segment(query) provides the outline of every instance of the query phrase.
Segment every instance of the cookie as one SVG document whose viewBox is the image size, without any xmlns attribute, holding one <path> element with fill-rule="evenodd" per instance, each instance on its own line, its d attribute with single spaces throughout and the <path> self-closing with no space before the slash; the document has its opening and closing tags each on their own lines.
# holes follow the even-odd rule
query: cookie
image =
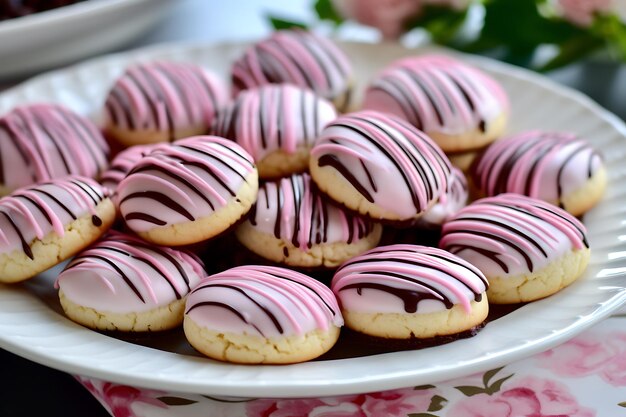
<svg viewBox="0 0 626 417">
<path fill-rule="evenodd" d="M 462 333 L 481 325 L 488 315 L 488 300 L 485 292 L 488 286 L 486 279 L 480 270 L 457 256 L 440 249 L 422 246 L 400 244 L 375 248 L 345 263 L 338 269 L 333 278 L 331 288 L 339 300 L 346 327 L 361 333 L 379 338 L 408 340 L 423 339 Z"/>
<path fill-rule="evenodd" d="M 109 148 L 98 128 L 89 120 L 60 105 L 52 104 L 33 104 L 16 108 L 0 119 L 0 195 L 6 195 L 19 188 L 65 176 L 74 175 L 96 178 L 108 165 Z"/>
<path fill-rule="evenodd" d="M 352 215 L 326 201 L 313 187 L 309 174 L 299 174 L 273 182 L 266 182 L 260 186 L 257 201 L 247 220 L 237 227 L 236 236 L 241 243 L 251 251 L 271 261 L 298 267 L 335 267 L 346 260 L 376 246 L 381 237 L 382 227 L 368 220 Z"/>
<path fill-rule="evenodd" d="M 306 89 L 290 85 L 269 85 L 250 90 L 242 91 L 231 105 L 220 112 L 211 130 L 212 134 L 234 140 L 254 157 L 260 178 L 269 179 L 282 177 L 308 170 L 309 151 L 325 125 L 336 118 L 337 114 L 332 104 Z"/>
<path fill-rule="evenodd" d="M 509 112 L 509 105 L 507 95 L 498 82 L 478 69 L 455 58 L 442 55 L 429 54 L 401 59 L 391 64 L 386 68 L 372 81 L 365 94 L 363 108 L 390 113 L 409 121 L 412 125 L 425 132 L 446 152 L 463 152 L 483 147 L 498 138 L 505 130 Z"/>
<path fill-rule="evenodd" d="M 67 259 L 83 249 L 96 240 L 111 226 L 115 218 L 115 208 L 104 189 L 94 181 L 87 178 L 74 176 L 55 180 L 16 190 L 10 195 L 0 199 L 0 283 L 13 283 L 28 279 Z"/>
<path fill-rule="evenodd" d="M 515 194 L 501 194 L 497 196 L 478 200 L 462 209 L 443 225 L 440 247 L 453 253 L 473 264 L 482 271 L 489 281 L 488 297 L 491 303 L 507 304 L 534 301 L 551 295 L 569 285 L 582 275 L 588 265 L 590 253 L 585 226 L 574 217 L 562 209 L 537 199 Z"/>
<path fill-rule="evenodd" d="M 216 236 L 230 228 L 248 212 L 255 201 L 258 189 L 258 174 L 251 156 L 239 146 L 230 140 L 213 136 L 198 136 L 177 141 L 171 144 L 158 147 L 140 161 L 119 184 L 117 189 L 119 210 L 127 227 L 149 242 L 168 246 L 185 245 L 197 243 Z"/>
<path fill-rule="evenodd" d="M 244 90 L 268 84 L 290 84 L 309 89 L 334 103 L 338 110 L 343 111 L 347 109 L 350 102 L 350 98 L 352 79 L 352 70 L 348 59 L 340 49 L 328 39 L 303 30 L 294 29 L 276 31 L 269 37 L 249 47 L 241 57 L 234 62 L 231 71 L 233 90 L 235 96 Z"/>
<path fill-rule="evenodd" d="M 112 138 L 124 146 L 130 146 L 170 141 L 191 136 L 204 134 L 210 126 L 218 110 L 226 104 L 228 99 L 225 85 L 216 77 L 202 68 L 191 63 L 173 62 L 147 62 L 133 65 L 127 69 L 112 87 L 106 99 L 104 108 L 105 118 L 105 132 Z"/>
<path fill-rule="evenodd" d="M 327 126 L 311 151 L 310 168 L 311 177 L 322 192 L 349 209 L 376 220 L 399 223 L 412 222 L 428 210 L 447 192 L 451 168 L 449 161 L 443 152 L 429 137 L 404 121 L 395 117 L 372 111 L 363 111 L 343 115 Z"/>
<path fill-rule="evenodd" d="M 166 330 L 182 325 L 185 297 L 199 282 L 205 275 L 201 261 L 190 253 L 160 246 L 148 244 L 137 238 L 117 232 L 111 232 L 101 240 L 75 257 L 59 276 L 56 282 L 62 307 L 69 318 L 76 322 L 93 329 L 141 332 Z"/>
<path fill-rule="evenodd" d="M 571 133 L 557 132 L 531 131 L 504 138 L 492 144 L 477 158 L 470 171 L 471 179 L 480 196 L 492 196 L 503 193 L 517 193 L 540 199 L 561 207 L 575 216 L 582 215 L 598 203 L 602 197 L 607 183 L 606 172 L 602 156 L 588 142 Z"/>
<path fill-rule="evenodd" d="M 343 321 L 336 299 L 328 287 L 303 274 L 283 268 L 250 265 L 238 267 L 207 277 L 191 292 L 187 300 L 184 322 L 185 335 L 192 346 L 202 353 L 214 359 L 228 362 L 250 364 L 282 364 L 300 362 L 313 359 L 328 351 L 337 341 Z"/>
</svg>

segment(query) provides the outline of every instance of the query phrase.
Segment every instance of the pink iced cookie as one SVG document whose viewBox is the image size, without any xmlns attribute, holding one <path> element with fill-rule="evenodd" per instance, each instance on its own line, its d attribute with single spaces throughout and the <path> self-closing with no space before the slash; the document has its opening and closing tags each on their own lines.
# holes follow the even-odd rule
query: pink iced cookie
<svg viewBox="0 0 626 417">
<path fill-rule="evenodd" d="M 325 125 L 336 118 L 337 114 L 332 104 L 309 90 L 290 85 L 267 85 L 255 89 L 243 91 L 238 95 L 234 102 L 220 113 L 211 130 L 212 134 L 234 140 L 253 156 L 257 164 L 261 178 L 275 178 L 305 171 L 308 167 L 309 151 Z"/>
<path fill-rule="evenodd" d="M 95 178 L 106 168 L 109 148 L 97 127 L 89 120 L 59 105 L 53 104 L 34 104 L 16 108 L 0 119 L 0 195 L 6 195 L 17 188 L 70 175 L 78 175 Z"/>
<path fill-rule="evenodd" d="M 584 272 L 589 260 L 590 252 L 584 225 L 574 217 L 562 209 L 537 199 L 515 194 L 502 194 L 479 200 L 462 209 L 443 226 L 440 247 L 457 255 L 479 268 L 489 280 L 490 286 L 488 293 L 490 302 L 502 304 L 532 301 L 552 294 L 570 284 Z"/>
<path fill-rule="evenodd" d="M 115 207 L 108 197 L 108 192 L 93 180 L 85 177 L 71 176 L 15 190 L 11 195 L 0 198 L 0 282 L 11 283 L 26 280 L 72 256 L 99 238 L 113 223 L 115 216 Z"/>
<path fill-rule="evenodd" d="M 452 57 L 432 54 L 401 59 L 391 64 L 380 73 L 370 85 L 365 95 L 364 108 L 393 114 L 406 120 L 430 136 L 447 152 L 462 152 L 483 147 L 497 138 L 505 130 L 509 109 L 508 99 L 502 87 L 493 79 L 481 71 Z"/>
<path fill-rule="evenodd" d="M 88 327 L 101 330 L 142 331 L 155 331 L 169 329 L 182 324 L 186 296 L 198 283 L 204 275 L 202 262 L 190 253 L 147 243 L 137 238 L 117 232 L 111 232 L 106 237 L 78 255 L 73 260 L 58 277 L 57 285 L 62 306 L 67 315 L 73 320 Z"/>
<path fill-rule="evenodd" d="M 531 131 L 504 138 L 490 145 L 475 161 L 471 168 L 470 173 L 474 186 L 481 195 L 491 196 L 508 192 L 521 194 L 540 199 L 559 206 L 576 216 L 582 214 L 591 208 L 601 199 L 607 184 L 605 167 L 601 155 L 586 141 L 571 133 L 555 132 Z"/>
<path fill-rule="evenodd" d="M 198 136 L 177 141 L 171 144 L 163 144 L 141 159 L 120 183 L 117 189 L 117 201 L 121 215 L 128 227 L 143 238 L 151 242 L 164 245 L 184 245 L 200 242 L 218 235 L 228 229 L 247 213 L 256 200 L 258 188 L 258 175 L 252 157 L 233 141 L 213 136 Z"/>
<path fill-rule="evenodd" d="M 228 99 L 225 85 L 216 77 L 202 68 L 191 63 L 169 62 L 147 62 L 133 65 L 115 82 L 105 101 L 106 130 L 109 135 L 125 146 L 171 141 L 190 136 L 204 134 L 211 124 L 218 110 L 226 104 Z"/>
<path fill-rule="evenodd" d="M 235 229 L 238 240 L 251 251 L 267 259 L 292 266 L 307 267 L 335 267 L 346 260 L 375 246 L 380 240 L 382 229 L 380 225 L 346 212 L 341 208 L 329 203 L 315 190 L 308 174 L 299 174 L 273 182 L 266 182 L 260 186 L 257 201 L 247 220 Z"/>
<path fill-rule="evenodd" d="M 241 363 L 291 363 L 309 360 L 321 355 L 333 346 L 339 335 L 343 320 L 335 297 L 330 289 L 309 276 L 283 268 L 251 265 L 233 268 L 203 279 L 187 298 L 184 326 L 186 337 L 195 348 L 209 357 L 223 361 Z"/>
<path fill-rule="evenodd" d="M 487 281 L 479 269 L 455 255 L 440 249 L 415 245 L 392 245 L 378 247 L 352 259 L 342 265 L 335 274 L 331 287 L 339 300 L 346 325 L 356 331 L 381 338 L 394 339 L 420 339 L 461 333 L 474 328 L 484 321 L 488 312 L 488 304 L 485 292 L 488 286 Z"/>
<path fill-rule="evenodd" d="M 263 40 L 248 48 L 242 57 L 233 64 L 231 73 L 234 94 L 237 95 L 240 91 L 268 84 L 290 84 L 313 90 L 316 94 L 333 102 L 339 110 L 345 110 L 349 104 L 352 78 L 352 71 L 349 61 L 343 52 L 329 40 L 306 31 L 298 30 L 282 30 L 273 33 L 269 38 Z"/>
<path fill-rule="evenodd" d="M 452 169 L 448 160 L 439 147 L 426 135 L 401 119 L 374 111 L 364 111 L 347 114 L 337 119 L 326 127 L 311 152 L 310 168 L 311 176 L 321 191 L 348 208 L 375 219 L 393 222 L 412 222 L 424 213 L 437 202 L 445 198 Z"/>
</svg>

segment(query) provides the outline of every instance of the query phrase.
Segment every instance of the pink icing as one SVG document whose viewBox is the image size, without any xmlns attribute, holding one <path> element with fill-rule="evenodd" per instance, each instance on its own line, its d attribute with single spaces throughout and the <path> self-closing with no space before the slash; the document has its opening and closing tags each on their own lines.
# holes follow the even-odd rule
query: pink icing
<svg viewBox="0 0 626 417">
<path fill-rule="evenodd" d="M 337 271 L 332 281 L 331 287 L 344 310 L 372 313 L 413 313 L 422 314 L 445 310 L 460 304 L 469 315 L 472 300 L 480 301 L 487 287 L 487 281 L 481 271 L 461 258 L 440 249 L 415 245 L 399 244 L 375 248 L 343 264 Z"/>
<path fill-rule="evenodd" d="M 232 71 L 233 90 L 235 95 L 244 90 L 268 84 L 278 84 L 282 83 L 291 84 L 311 89 L 321 96 L 332 100 L 337 97 L 347 93 L 352 71 L 348 60 L 344 53 L 340 50 L 329 40 L 309 32 L 298 30 L 281 30 L 273 33 L 271 37 L 261 41 L 246 50 L 245 54 L 233 64 Z"/>
<path fill-rule="evenodd" d="M 450 163 L 439 147 L 426 135 L 403 121 L 394 117 L 371 111 L 362 111 L 343 116 L 330 123 L 322 133 L 311 152 L 318 165 L 331 165 L 359 192 L 370 202 L 398 215 L 404 220 L 412 219 L 422 213 L 436 201 L 445 201 L 445 194 L 449 186 L 448 182 L 451 171 Z M 349 173 L 354 179 L 348 178 L 345 172 Z"/>
<path fill-rule="evenodd" d="M 506 93 L 496 81 L 477 69 L 454 58 L 441 55 L 424 55 L 402 59 L 391 64 L 372 82 L 365 95 L 364 108 L 386 112 L 402 117 L 418 128 L 427 132 L 438 132 L 450 135 L 460 134 L 477 129 L 487 131 L 492 122 L 509 109 Z"/>
<path fill-rule="evenodd" d="M 15 250 L 22 250 L 33 260 L 33 255 L 29 247 L 32 241 L 36 239 L 42 239 L 50 233 L 55 232 L 60 238 L 65 235 L 65 226 L 78 218 L 91 213 L 94 224 L 98 223 L 95 206 L 107 197 L 107 193 L 99 184 L 92 180 L 84 177 L 72 176 L 29 187 L 22 188 L 15 191 L 10 195 L 0 199 L 0 253 L 9 254 Z"/>
<path fill-rule="evenodd" d="M 168 305 L 178 299 L 184 298 L 199 282 L 204 275 L 203 263 L 191 253 L 155 245 L 149 245 L 139 239 L 117 232 L 111 232 L 103 239 L 77 256 L 73 260 L 58 277 L 57 285 L 64 293 L 67 298 L 77 304 L 104 312 L 124 313 L 143 312 Z"/>
<path fill-rule="evenodd" d="M 256 203 L 245 225 L 267 234 L 272 234 L 277 238 L 290 242 L 301 250 L 306 251 L 310 250 L 313 245 L 341 242 L 346 243 L 354 243 L 372 232 L 374 225 L 370 222 L 361 218 L 353 216 L 336 206 L 330 204 L 318 193 L 312 188 L 311 177 L 307 174 L 301 174 L 282 179 L 277 182 L 268 182 L 261 185 Z"/>
<path fill-rule="evenodd" d="M 602 157 L 587 142 L 570 133 L 554 132 L 530 131 L 499 140 L 488 147 L 476 161 L 471 170 L 472 179 L 478 188 L 489 196 L 508 192 L 526 195 L 556 204 L 560 202 L 562 196 L 577 190 L 586 183 L 593 174 L 603 167 Z"/>
<path fill-rule="evenodd" d="M 453 166 L 448 192 L 446 194 L 446 198 L 438 202 L 428 210 L 424 215 L 420 217 L 419 222 L 426 225 L 441 225 L 450 217 L 457 213 L 460 209 L 466 206 L 469 192 L 466 178 L 461 170 Z"/>
<path fill-rule="evenodd" d="M 292 85 L 270 85 L 241 92 L 233 103 L 220 113 L 212 128 L 213 134 L 234 140 L 253 156 L 257 162 L 278 149 L 293 154 L 298 147 L 305 146 L 311 147 L 325 125 L 336 118 L 337 114 L 332 104 L 309 91 Z"/>
<path fill-rule="evenodd" d="M 118 185 L 138 161 L 156 147 L 153 145 L 136 145 L 126 149 L 117 154 L 110 164 L 108 168 L 101 176 L 100 181 L 102 185 L 112 191 L 115 191 Z"/>
<path fill-rule="evenodd" d="M 234 333 L 243 333 L 265 337 L 285 337 L 304 334 L 319 329 L 325 331 L 331 326 L 342 327 L 343 321 L 336 299 L 330 289 L 314 279 L 303 274 L 287 269 L 275 267 L 251 265 L 236 267 L 205 278 L 200 283 L 187 298 L 186 313 L 196 324 L 214 331 Z"/>
<path fill-rule="evenodd" d="M 92 122 L 59 105 L 45 104 L 35 104 L 16 108 L 0 119 L 0 185 L 10 189 L 15 189 L 39 182 L 70 175 L 80 175 L 94 178 L 106 168 L 109 148 L 100 132 Z"/>
<path fill-rule="evenodd" d="M 171 144 L 164 144 L 157 147 L 140 161 L 120 183 L 117 188 L 119 209 L 128 227 L 137 232 L 146 231 L 156 227 L 163 227 L 195 220 L 209 215 L 227 204 L 230 199 L 235 198 L 238 191 L 255 168 L 252 158 L 240 146 L 229 140 L 213 136 L 198 136 L 177 141 Z"/>
<path fill-rule="evenodd" d="M 500 194 L 500 195 L 479 200 L 462 209 L 443 226 L 440 247 L 454 253 L 478 267 L 488 277 L 514 276 L 535 271 L 545 266 L 550 262 L 573 250 L 578 250 L 587 247 L 585 226 L 574 217 L 560 208 L 536 199 L 515 194 Z"/>
<path fill-rule="evenodd" d="M 171 141 L 176 139 L 175 132 L 182 129 L 209 127 L 219 109 L 227 103 L 227 94 L 225 86 L 217 78 L 200 67 L 188 63 L 166 62 L 150 62 L 137 64 L 129 68 L 117 81 L 109 93 L 105 105 L 106 116 L 109 124 L 121 129 L 163 131 L 169 132 Z"/>
</svg>

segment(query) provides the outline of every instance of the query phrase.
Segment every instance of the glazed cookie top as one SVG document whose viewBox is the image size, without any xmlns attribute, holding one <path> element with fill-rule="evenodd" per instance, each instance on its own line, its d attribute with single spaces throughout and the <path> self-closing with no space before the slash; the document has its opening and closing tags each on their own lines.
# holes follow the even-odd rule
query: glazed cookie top
<svg viewBox="0 0 626 417">
<path fill-rule="evenodd" d="M 191 63 L 167 62 L 149 62 L 136 64 L 128 68 L 112 87 L 105 101 L 105 113 L 108 124 L 118 128 L 133 131 L 167 131 L 171 140 L 176 138 L 176 131 L 190 127 L 208 127 L 219 109 L 227 103 L 227 95 L 226 88 L 220 80 L 202 68 Z"/>
<path fill-rule="evenodd" d="M 351 244 L 368 235 L 374 229 L 374 224 L 362 218 L 347 213 L 340 208 L 329 203 L 318 193 L 313 189 L 311 179 L 308 174 L 301 174 L 282 179 L 277 182 L 267 182 L 260 186 L 256 204 L 251 211 L 247 221 L 252 227 L 266 234 L 272 234 L 278 239 L 282 239 L 303 250 L 309 250 L 313 245 L 339 242 Z"/>
<path fill-rule="evenodd" d="M 487 280 L 479 269 L 459 257 L 440 249 L 416 245 L 399 244 L 374 248 L 346 262 L 337 270 L 332 281 L 331 288 L 339 300 L 343 310 L 377 313 L 425 314 L 452 308 L 455 305 L 460 305 L 468 314 L 472 311 L 471 301 L 480 302 L 488 286 Z"/>
<path fill-rule="evenodd" d="M 426 135 L 404 121 L 397 118 L 373 111 L 362 111 L 341 116 L 326 127 L 311 152 L 313 158 L 311 163 L 323 167 L 328 166 L 333 168 L 357 191 L 368 201 L 398 215 L 403 219 L 411 219 L 423 212 L 438 200 L 445 201 L 451 169 L 450 162 L 437 145 Z"/>
<path fill-rule="evenodd" d="M 139 160 L 148 154 L 151 150 L 155 148 L 155 145 L 137 145 L 128 148 L 122 151 L 114 157 L 106 171 L 102 173 L 100 180 L 102 185 L 112 191 L 115 191 L 118 185 Z"/>
<path fill-rule="evenodd" d="M 496 81 L 479 70 L 452 57 L 433 54 L 402 59 L 391 64 L 380 73 L 370 85 L 365 95 L 364 108 L 389 112 L 404 118 L 419 129 L 428 132 L 439 132 L 450 135 L 454 135 L 477 129 L 484 132 L 494 120 L 508 110 L 509 106 L 506 94 Z"/>
<path fill-rule="evenodd" d="M 432 206 L 419 220 L 428 224 L 439 225 L 443 224 L 447 219 L 456 213 L 467 204 L 469 193 L 467 181 L 465 176 L 459 168 L 453 166 L 450 178 L 448 191 L 446 194 L 446 198 Z"/>
<path fill-rule="evenodd" d="M 227 139 L 211 136 L 197 136 L 158 146 L 138 163 L 117 187 L 119 209 L 127 225 L 136 232 L 147 231 L 156 227 L 166 227 L 174 224 L 192 221 L 208 216 L 224 206 L 235 197 L 239 189 L 256 169 L 251 156 L 235 143 Z"/>
<path fill-rule="evenodd" d="M 331 100 L 346 93 L 350 86 L 352 71 L 349 61 L 343 52 L 329 40 L 306 31 L 298 30 L 282 30 L 275 32 L 268 38 L 257 43 L 246 50 L 243 56 L 234 63 L 232 69 L 232 82 L 235 95 L 243 90 L 267 84 L 291 84 L 310 89 L 319 95 Z"/>
<path fill-rule="evenodd" d="M 199 325 L 216 331 L 232 333 L 244 333 L 268 338 L 285 337 L 304 334 L 319 329 L 325 331 L 331 326 L 342 327 L 343 319 L 335 297 L 329 288 L 309 276 L 287 269 L 277 267 L 249 265 L 233 268 L 205 278 L 189 295 L 186 305 L 186 314 Z"/>
<path fill-rule="evenodd" d="M 109 148 L 97 127 L 89 120 L 59 105 L 53 104 L 34 104 L 16 108 L 0 119 L 0 188 L 11 190 L 28 185 L 69 175 L 79 175 L 94 178 L 107 167 Z"/>
<path fill-rule="evenodd" d="M 143 312 L 167 305 L 186 296 L 198 283 L 205 274 L 201 261 L 191 253 L 146 243 L 139 239 L 117 232 L 110 232 L 107 236 L 74 258 L 57 279 L 57 287 L 61 289 L 67 298 L 80 305 L 105 312 L 122 313 Z"/>
<path fill-rule="evenodd" d="M 29 246 L 34 239 L 41 239 L 53 232 L 60 237 L 65 236 L 65 227 L 78 218 L 91 214 L 91 220 L 94 226 L 100 226 L 103 222 L 96 214 L 95 207 L 107 197 L 107 191 L 94 181 L 88 178 L 75 176 L 55 180 L 16 190 L 10 195 L 0 199 L 0 254 L 7 255 L 16 250 L 23 251 L 29 258 L 33 259 L 33 253 Z"/>
<path fill-rule="evenodd" d="M 475 161 L 470 170 L 470 174 L 475 186 L 488 196 L 509 192 L 522 194 L 558 204 L 562 196 L 575 191 L 583 185 L 600 169 L 604 166 L 602 158 L 587 142 L 570 133 L 556 132 L 531 131 L 514 135 L 495 142 L 486 149 Z"/>
<path fill-rule="evenodd" d="M 462 209 L 443 226 L 439 247 L 456 254 L 476 266 L 488 277 L 495 277 L 524 275 L 539 270 L 570 251 L 588 248 L 585 226 L 577 219 L 562 209 L 537 199 L 511 193 L 480 199 Z"/>
<path fill-rule="evenodd" d="M 241 92 L 232 104 L 221 112 L 213 125 L 212 134 L 234 140 L 253 156 L 255 160 L 259 161 L 272 152 L 280 150 L 292 155 L 300 147 L 311 147 L 325 125 L 336 118 L 337 114 L 332 104 L 308 90 L 290 85 L 270 85 Z"/>
</svg>

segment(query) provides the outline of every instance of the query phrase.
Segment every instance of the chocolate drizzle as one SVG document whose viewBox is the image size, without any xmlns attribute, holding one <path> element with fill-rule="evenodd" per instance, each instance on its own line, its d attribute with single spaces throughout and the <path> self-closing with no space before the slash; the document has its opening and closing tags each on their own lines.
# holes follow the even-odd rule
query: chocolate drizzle
<svg viewBox="0 0 626 417">
<path fill-rule="evenodd" d="M 258 43 L 247 50 L 245 55 L 235 62 L 232 73 L 232 83 L 237 90 L 244 90 L 267 84 L 274 84 L 287 83 L 309 88 L 321 95 L 332 100 L 348 91 L 348 82 L 349 72 L 344 63 L 346 61 L 338 56 L 342 52 L 311 33 L 299 30 L 283 30 L 277 32 L 271 37 Z M 313 71 L 310 66 L 313 62 L 317 71 Z M 318 78 L 314 77 L 315 72 L 323 74 Z"/>
<path fill-rule="evenodd" d="M 218 86 L 214 85 L 201 67 L 189 64 L 166 62 L 153 62 L 134 65 L 127 70 L 110 91 L 105 103 L 105 109 L 110 122 L 114 127 L 135 131 L 149 130 L 167 132 L 168 139 L 172 141 L 178 138 L 179 130 L 209 124 L 221 104 L 221 99 L 217 95 Z M 144 116 L 137 109 L 137 103 L 143 103 L 149 110 Z M 180 105 L 184 108 L 178 113 L 176 108 Z M 185 114 L 183 118 L 179 113 Z"/>
<path fill-rule="evenodd" d="M 272 223 L 273 234 L 276 239 L 284 239 L 302 250 L 310 250 L 314 244 L 320 244 L 329 242 L 330 218 L 328 204 L 313 186 L 308 174 L 290 176 L 277 182 L 266 182 L 260 186 L 258 200 L 251 210 L 248 222 L 254 227 L 258 227 L 263 221 Z M 349 244 L 371 233 L 374 227 L 373 223 L 342 211 L 338 208 L 332 206 L 331 210 L 336 210 L 335 216 L 344 216 L 347 231 L 342 241 Z M 283 227 L 285 223 L 291 232 L 287 235 Z M 257 205 L 265 199 L 265 206 L 260 209 Z M 289 202 L 285 198 L 290 198 Z"/>
<path fill-rule="evenodd" d="M 554 185 L 553 192 L 556 198 L 554 202 L 562 205 L 564 173 L 568 170 L 572 172 L 585 169 L 587 178 L 580 178 L 581 182 L 592 177 L 592 168 L 594 161 L 601 160 L 600 154 L 583 141 L 570 134 L 555 132 L 542 132 L 538 131 L 524 133 L 496 142 L 481 153 L 471 166 L 470 173 L 473 181 L 486 195 L 490 196 L 508 192 L 522 193 L 529 196 L 540 198 L 548 198 L 549 193 L 544 197 L 541 192 L 533 189 L 540 181 L 543 188 L 549 187 L 552 180 Z M 579 163 L 581 156 L 586 159 Z M 581 166 L 571 165 L 575 163 Z M 572 182 L 571 178 L 566 180 Z"/>
<path fill-rule="evenodd" d="M 72 222 L 86 213 L 76 212 L 62 201 L 61 190 L 78 204 L 79 208 L 84 211 L 88 210 L 82 197 L 93 202 L 94 207 L 105 198 L 105 194 L 86 182 L 75 177 L 69 177 L 63 180 L 59 180 L 49 183 L 41 183 L 36 186 L 22 189 L 15 193 L 0 200 L 0 211 L 10 228 L 14 231 L 22 250 L 29 258 L 34 260 L 34 255 L 30 246 L 35 238 L 33 228 L 53 231 L 53 216 L 56 221 L 61 222 L 64 213 Z M 94 214 L 91 218 L 93 224 L 99 228 L 102 224 L 102 220 Z M 37 212 L 41 215 L 46 223 L 33 225 L 33 221 L 40 223 L 36 216 Z M 0 230 L 0 235 L 5 235 L 4 239 L 7 240 L 5 231 Z M 40 194 L 37 198 L 32 194 Z M 67 221 L 63 226 L 67 226 Z"/>
<path fill-rule="evenodd" d="M 17 108 L 0 119 L 0 156 L 6 152 L 17 153 L 21 161 L 7 161 L 0 157 L 0 184 L 10 189 L 37 182 L 48 181 L 54 178 L 72 175 L 82 175 L 95 178 L 106 167 L 109 152 L 109 148 L 98 129 L 88 120 L 58 105 L 37 104 Z M 17 172 L 13 168 L 19 162 L 26 168 Z M 26 176 L 29 180 L 25 181 Z"/>
<path fill-rule="evenodd" d="M 384 292 L 402 300 L 405 312 L 409 314 L 419 313 L 419 303 L 424 300 L 433 300 L 441 302 L 448 309 L 463 301 L 451 298 L 453 293 L 458 298 L 459 294 L 451 289 L 459 284 L 472 294 L 474 301 L 480 302 L 488 284 L 483 274 L 476 268 L 461 259 L 439 249 L 413 245 L 404 245 L 399 244 L 375 248 L 345 263 L 337 270 L 331 286 L 337 295 L 353 289 L 360 296 L 364 296 L 363 291 L 368 290 Z"/>
</svg>

